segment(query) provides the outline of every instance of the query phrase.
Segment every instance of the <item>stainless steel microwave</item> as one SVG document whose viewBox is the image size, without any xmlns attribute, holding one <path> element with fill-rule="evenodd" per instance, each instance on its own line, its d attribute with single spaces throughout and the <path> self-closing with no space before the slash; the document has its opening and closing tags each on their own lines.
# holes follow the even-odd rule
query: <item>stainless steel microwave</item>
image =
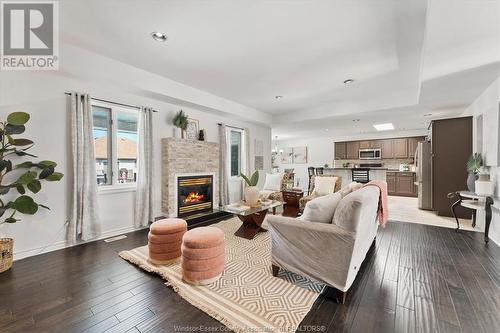
<svg viewBox="0 0 500 333">
<path fill-rule="evenodd" d="M 359 159 L 364 159 L 362 160 L 369 159 L 381 159 L 381 149 L 360 149 L 359 152 Z"/>
</svg>

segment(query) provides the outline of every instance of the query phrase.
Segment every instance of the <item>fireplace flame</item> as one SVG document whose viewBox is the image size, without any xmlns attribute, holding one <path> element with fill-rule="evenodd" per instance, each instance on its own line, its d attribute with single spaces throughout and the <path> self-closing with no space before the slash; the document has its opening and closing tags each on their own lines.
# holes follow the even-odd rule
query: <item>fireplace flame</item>
<svg viewBox="0 0 500 333">
<path fill-rule="evenodd" d="M 205 197 L 205 195 L 197 192 L 190 192 L 186 197 L 184 201 L 184 203 L 193 203 L 202 201 Z"/>
</svg>

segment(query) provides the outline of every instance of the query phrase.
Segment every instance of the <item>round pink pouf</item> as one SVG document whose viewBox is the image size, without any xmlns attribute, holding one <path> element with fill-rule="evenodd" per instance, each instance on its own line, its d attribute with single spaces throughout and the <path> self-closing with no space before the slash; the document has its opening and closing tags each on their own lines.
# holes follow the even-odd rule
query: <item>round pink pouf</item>
<svg viewBox="0 0 500 333">
<path fill-rule="evenodd" d="M 216 227 L 199 227 L 186 232 L 184 235 L 181 249 L 182 253 L 182 259 L 181 263 L 183 279 L 186 282 L 195 285 L 207 285 L 219 279 L 224 269 L 225 256 L 224 255 L 224 232 Z"/>
<path fill-rule="evenodd" d="M 177 218 L 169 218 L 157 221 L 151 224 L 148 236 L 148 242 L 149 258 L 150 262 L 160 265 L 164 264 L 168 264 L 178 259 L 181 255 L 181 249 L 182 239 L 187 230 L 187 224 L 185 220 Z"/>
</svg>

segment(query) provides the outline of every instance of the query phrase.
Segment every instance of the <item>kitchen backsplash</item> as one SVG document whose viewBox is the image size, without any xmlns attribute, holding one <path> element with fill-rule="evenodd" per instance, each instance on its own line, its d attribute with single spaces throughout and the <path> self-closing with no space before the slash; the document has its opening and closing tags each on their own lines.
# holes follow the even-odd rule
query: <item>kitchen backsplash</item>
<svg viewBox="0 0 500 333">
<path fill-rule="evenodd" d="M 384 168 L 395 169 L 399 169 L 400 164 L 407 163 L 410 165 L 413 164 L 413 159 L 392 159 L 370 160 L 361 160 L 357 159 L 355 160 L 335 160 L 334 163 L 333 167 L 343 167 L 344 162 L 345 163 L 349 163 L 349 167 L 357 166 L 361 163 L 381 163 Z"/>
</svg>

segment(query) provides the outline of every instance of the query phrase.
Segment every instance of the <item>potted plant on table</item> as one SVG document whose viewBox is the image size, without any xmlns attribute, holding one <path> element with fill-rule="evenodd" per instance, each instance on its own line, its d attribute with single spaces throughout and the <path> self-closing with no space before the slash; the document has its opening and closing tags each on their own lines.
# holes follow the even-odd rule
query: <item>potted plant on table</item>
<svg viewBox="0 0 500 333">
<path fill-rule="evenodd" d="M 46 209 L 50 209 L 46 206 L 36 202 L 28 193 L 30 192 L 35 194 L 41 191 L 43 181 L 58 181 L 62 179 L 63 174 L 55 171 L 57 164 L 52 161 L 44 160 L 36 162 L 32 161 L 20 161 L 20 159 L 27 157 L 38 157 L 27 152 L 34 145 L 34 141 L 24 138 L 15 138 L 14 136 L 21 134 L 25 131 L 25 125 L 28 121 L 30 117 L 28 113 L 22 112 L 15 112 L 8 115 L 7 120 L 0 123 L 0 225 L 20 221 L 17 217 L 17 214 L 33 215 L 37 213 L 40 207 Z M 6 271 L 12 266 L 13 258 L 13 239 L 0 236 L 0 272 Z"/>
<path fill-rule="evenodd" d="M 188 117 L 184 112 L 183 110 L 180 110 L 175 116 L 173 120 L 174 130 L 174 137 L 178 138 L 182 137 L 185 130 L 187 129 L 188 125 Z"/>
<path fill-rule="evenodd" d="M 257 205 L 258 204 L 259 196 L 259 190 L 257 186 L 259 178 L 259 174 L 257 170 L 251 175 L 250 179 L 245 174 L 240 174 L 242 178 L 243 178 L 247 185 L 244 192 L 245 201 L 248 205 L 253 206 Z"/>
<path fill-rule="evenodd" d="M 475 181 L 476 181 L 478 177 L 478 173 L 483 164 L 482 163 L 482 158 L 481 154 L 477 153 L 473 153 L 469 158 L 467 162 L 467 169 L 468 173 L 467 184 L 468 190 L 471 192 L 475 192 Z"/>
</svg>

